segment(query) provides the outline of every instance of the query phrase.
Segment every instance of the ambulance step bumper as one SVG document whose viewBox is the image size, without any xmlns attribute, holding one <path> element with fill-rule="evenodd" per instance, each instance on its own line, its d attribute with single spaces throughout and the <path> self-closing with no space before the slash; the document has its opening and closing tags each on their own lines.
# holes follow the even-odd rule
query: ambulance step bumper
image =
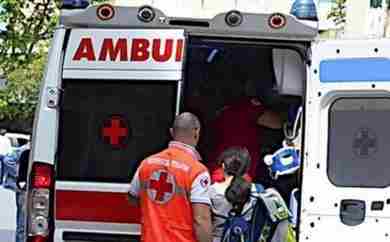
<svg viewBox="0 0 390 242">
<path fill-rule="evenodd" d="M 70 242 L 139 242 L 141 238 L 137 235 L 131 235 L 113 234 L 95 233 L 73 232 L 64 232 L 63 235 L 63 241 Z"/>
</svg>

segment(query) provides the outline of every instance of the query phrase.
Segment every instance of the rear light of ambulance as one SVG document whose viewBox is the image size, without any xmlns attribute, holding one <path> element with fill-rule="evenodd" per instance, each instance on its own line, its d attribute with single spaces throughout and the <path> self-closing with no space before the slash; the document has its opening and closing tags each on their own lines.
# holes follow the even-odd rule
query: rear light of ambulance
<svg viewBox="0 0 390 242">
<path fill-rule="evenodd" d="M 53 166 L 47 164 L 34 162 L 32 168 L 29 199 L 28 232 L 28 242 L 48 242 L 52 240 L 50 239 L 52 232 L 52 208 L 53 206 L 52 201 L 54 182 L 54 171 Z"/>
<path fill-rule="evenodd" d="M 268 21 L 269 26 L 274 29 L 278 29 L 282 28 L 286 25 L 287 21 L 285 16 L 284 15 L 279 13 L 276 13 L 271 15 Z"/>
<path fill-rule="evenodd" d="M 242 23 L 243 19 L 243 18 L 242 14 L 239 11 L 233 10 L 226 13 L 225 20 L 226 24 L 232 27 L 234 27 L 238 26 Z"/>
<path fill-rule="evenodd" d="M 50 188 L 52 181 L 52 168 L 50 165 L 42 164 L 38 164 L 34 166 L 33 170 L 32 183 L 32 187 L 35 188 Z"/>
<path fill-rule="evenodd" d="M 148 23 L 153 21 L 156 15 L 156 14 L 153 8 L 149 6 L 143 6 L 139 8 L 137 17 L 138 17 L 139 20 L 143 22 Z"/>
<path fill-rule="evenodd" d="M 35 236 L 33 237 L 29 237 L 28 242 L 45 242 L 47 241 L 47 237 L 39 236 Z"/>
<path fill-rule="evenodd" d="M 113 6 L 109 4 L 101 4 L 97 9 L 97 16 L 100 20 L 105 21 L 111 20 L 115 15 L 115 10 Z"/>
</svg>

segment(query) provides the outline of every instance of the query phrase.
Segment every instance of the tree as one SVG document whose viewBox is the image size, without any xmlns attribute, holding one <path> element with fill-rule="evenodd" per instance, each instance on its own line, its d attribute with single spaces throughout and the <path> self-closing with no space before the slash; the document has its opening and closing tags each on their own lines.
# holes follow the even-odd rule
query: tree
<svg viewBox="0 0 390 242">
<path fill-rule="evenodd" d="M 42 56 L 39 58 L 34 60 L 30 63 L 15 69 L 8 74 L 8 84 L 6 88 L 0 91 L 0 120 L 6 119 L 7 120 L 32 120 L 34 110 L 38 99 L 39 83 L 42 78 L 46 57 Z"/>
<path fill-rule="evenodd" d="M 6 90 L 0 91 L 0 121 L 6 121 L 25 120 L 31 123 L 38 98 L 39 83 L 42 78 L 49 43 L 53 35 L 54 30 L 59 18 L 59 10 L 60 0 L 0 0 L 0 22 L 5 25 L 6 30 L 0 33 L 0 74 L 4 74 L 8 81 Z M 100 0 L 93 3 L 104 2 Z"/>
<path fill-rule="evenodd" d="M 45 44 L 52 37 L 53 31 L 58 19 L 58 9 L 55 2 L 50 0 L 43 0 L 39 1 L 29 0 L 0 0 L 0 5 L 3 8 L 0 15 L 0 21 L 6 24 L 6 31 L 1 33 L 0 40 L 0 65 L 6 73 L 18 68 L 20 66 L 27 65 L 35 59 L 39 58 L 37 50 L 40 46 L 40 44 Z"/>
<path fill-rule="evenodd" d="M 331 9 L 330 13 L 328 14 L 327 18 L 332 20 L 335 24 L 337 28 L 338 27 L 343 28 L 346 22 L 346 0 L 335 0 L 334 4 Z"/>
<path fill-rule="evenodd" d="M 0 0 L 0 22 L 5 23 L 6 31 L 0 33 L 0 68 L 4 71 L 12 70 L 18 66 L 31 63 L 34 59 L 39 58 L 38 54 L 46 54 L 37 51 L 51 39 L 56 25 L 58 21 L 59 9 L 61 2 L 60 0 Z M 103 2 L 102 0 L 93 2 Z"/>
</svg>

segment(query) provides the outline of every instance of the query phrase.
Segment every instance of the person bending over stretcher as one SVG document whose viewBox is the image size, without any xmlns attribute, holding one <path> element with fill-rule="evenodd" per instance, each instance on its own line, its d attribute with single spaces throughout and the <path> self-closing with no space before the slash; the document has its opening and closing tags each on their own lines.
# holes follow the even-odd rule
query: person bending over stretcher
<svg viewBox="0 0 390 242">
<path fill-rule="evenodd" d="M 266 175 L 266 168 L 263 162 L 259 162 L 260 158 L 263 134 L 264 127 L 274 129 L 281 129 L 282 125 L 281 116 L 277 113 L 266 109 L 257 97 L 243 97 L 233 103 L 226 105 L 217 117 L 212 125 L 214 144 L 213 149 L 208 158 L 211 163 L 209 167 L 212 174 L 212 182 L 220 182 L 224 180 L 223 170 L 216 161 L 218 156 L 226 149 L 234 146 L 245 147 L 249 152 L 252 161 L 248 173 L 253 180 L 256 176 L 263 177 Z"/>
</svg>

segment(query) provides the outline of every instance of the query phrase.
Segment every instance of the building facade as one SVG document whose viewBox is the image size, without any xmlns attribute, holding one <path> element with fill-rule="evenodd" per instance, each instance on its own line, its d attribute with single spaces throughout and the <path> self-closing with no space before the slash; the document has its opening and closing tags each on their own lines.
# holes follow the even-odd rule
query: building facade
<svg viewBox="0 0 390 242">
<path fill-rule="evenodd" d="M 384 37 L 389 36 L 386 30 L 388 25 L 388 0 L 367 0 L 363 1 L 359 0 L 347 0 L 347 23 L 345 29 L 345 33 L 346 37 L 362 37 L 360 36 L 375 38 Z"/>
</svg>

